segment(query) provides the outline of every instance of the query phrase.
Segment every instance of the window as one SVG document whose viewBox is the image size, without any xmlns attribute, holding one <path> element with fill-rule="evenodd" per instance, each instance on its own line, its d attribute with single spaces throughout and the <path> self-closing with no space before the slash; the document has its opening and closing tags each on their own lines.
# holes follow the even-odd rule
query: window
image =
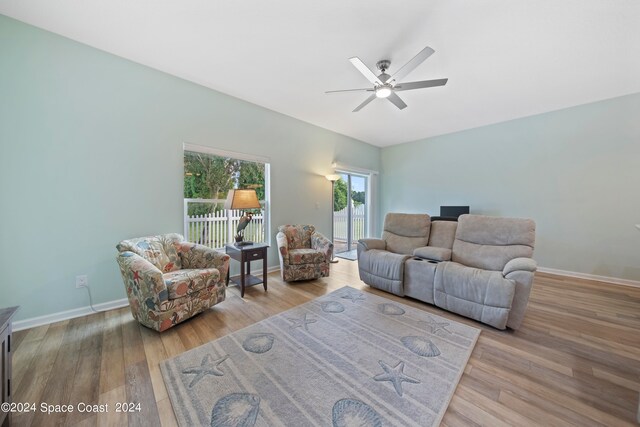
<svg viewBox="0 0 640 427">
<path fill-rule="evenodd" d="M 255 189 L 262 208 L 250 211 L 254 214 L 251 222 L 244 231 L 245 240 L 257 242 L 269 242 L 269 220 L 269 166 L 268 159 L 185 144 L 184 151 L 184 231 L 185 239 L 191 242 L 202 244 L 215 249 L 222 249 L 226 243 L 234 241 L 233 237 L 236 233 L 236 227 L 244 212 L 239 210 L 225 210 L 224 205 L 228 191 L 235 188 L 244 189 Z"/>
</svg>

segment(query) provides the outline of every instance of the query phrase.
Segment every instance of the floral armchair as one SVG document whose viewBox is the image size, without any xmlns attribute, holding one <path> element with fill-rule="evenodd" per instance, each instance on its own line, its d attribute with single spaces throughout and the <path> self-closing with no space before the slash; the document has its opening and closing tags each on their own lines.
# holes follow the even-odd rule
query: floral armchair
<svg viewBox="0 0 640 427">
<path fill-rule="evenodd" d="M 315 231 L 315 227 L 311 225 L 285 225 L 279 227 L 276 238 L 279 250 L 281 274 L 284 281 L 291 281 L 315 279 L 322 277 L 328 277 L 330 272 L 329 263 L 331 259 L 333 250 L 333 243 L 321 234 Z"/>
<path fill-rule="evenodd" d="M 225 299 L 225 280 L 229 266 L 229 256 L 201 245 L 185 242 L 182 236 L 177 234 L 162 235 L 123 240 L 116 246 L 119 252 L 117 259 L 125 286 L 133 316 L 140 323 L 152 329 L 163 331 L 203 311 Z"/>
</svg>

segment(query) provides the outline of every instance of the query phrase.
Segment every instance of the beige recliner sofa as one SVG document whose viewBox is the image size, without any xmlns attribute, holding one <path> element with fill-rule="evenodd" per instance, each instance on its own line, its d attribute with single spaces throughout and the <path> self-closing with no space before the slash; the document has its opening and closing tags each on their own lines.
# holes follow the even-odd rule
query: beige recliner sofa
<svg viewBox="0 0 640 427">
<path fill-rule="evenodd" d="M 358 244 L 359 277 L 369 285 L 402 296 L 409 296 L 501 329 L 518 329 L 524 317 L 537 264 L 532 258 L 535 240 L 535 222 L 529 219 L 495 217 L 476 215 L 462 215 L 457 222 L 431 221 L 429 215 L 389 213 L 385 218 L 384 231 L 381 239 L 361 239 Z"/>
</svg>

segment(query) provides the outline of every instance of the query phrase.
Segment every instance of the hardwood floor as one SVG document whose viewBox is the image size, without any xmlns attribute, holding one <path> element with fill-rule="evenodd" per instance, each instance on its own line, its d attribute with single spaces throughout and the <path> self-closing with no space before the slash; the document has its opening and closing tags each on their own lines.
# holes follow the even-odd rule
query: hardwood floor
<svg viewBox="0 0 640 427">
<path fill-rule="evenodd" d="M 158 365 L 161 361 L 346 285 L 350 285 L 446 317 L 481 328 L 482 332 L 443 421 L 446 426 L 560 425 L 601 426 L 635 425 L 640 385 L 640 289 L 537 273 L 524 325 L 519 331 L 499 331 L 420 302 L 395 296 L 369 288 L 357 279 L 357 262 L 342 260 L 333 266 L 330 279 L 290 284 L 283 283 L 277 273 L 269 274 L 269 290 L 265 293 L 261 286 L 249 288 L 241 300 L 238 288 L 230 288 L 225 301 L 193 319 L 160 334 L 145 328 L 135 322 L 127 308 L 105 312 L 14 333 L 14 402 L 55 405 L 84 403 L 110 406 L 107 413 L 24 413 L 14 415 L 14 426 L 76 425 L 81 426 L 172 426 L 176 423 Z M 115 413 L 116 402 L 140 402 L 141 412 Z"/>
</svg>

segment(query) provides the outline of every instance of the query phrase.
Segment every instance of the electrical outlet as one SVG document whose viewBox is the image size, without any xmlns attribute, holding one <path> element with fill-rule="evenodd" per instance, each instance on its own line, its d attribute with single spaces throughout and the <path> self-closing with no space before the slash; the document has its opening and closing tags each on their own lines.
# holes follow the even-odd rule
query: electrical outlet
<svg viewBox="0 0 640 427">
<path fill-rule="evenodd" d="M 77 276 L 76 277 L 76 288 L 79 288 L 88 287 L 88 276 L 86 275 L 79 275 Z"/>
</svg>

